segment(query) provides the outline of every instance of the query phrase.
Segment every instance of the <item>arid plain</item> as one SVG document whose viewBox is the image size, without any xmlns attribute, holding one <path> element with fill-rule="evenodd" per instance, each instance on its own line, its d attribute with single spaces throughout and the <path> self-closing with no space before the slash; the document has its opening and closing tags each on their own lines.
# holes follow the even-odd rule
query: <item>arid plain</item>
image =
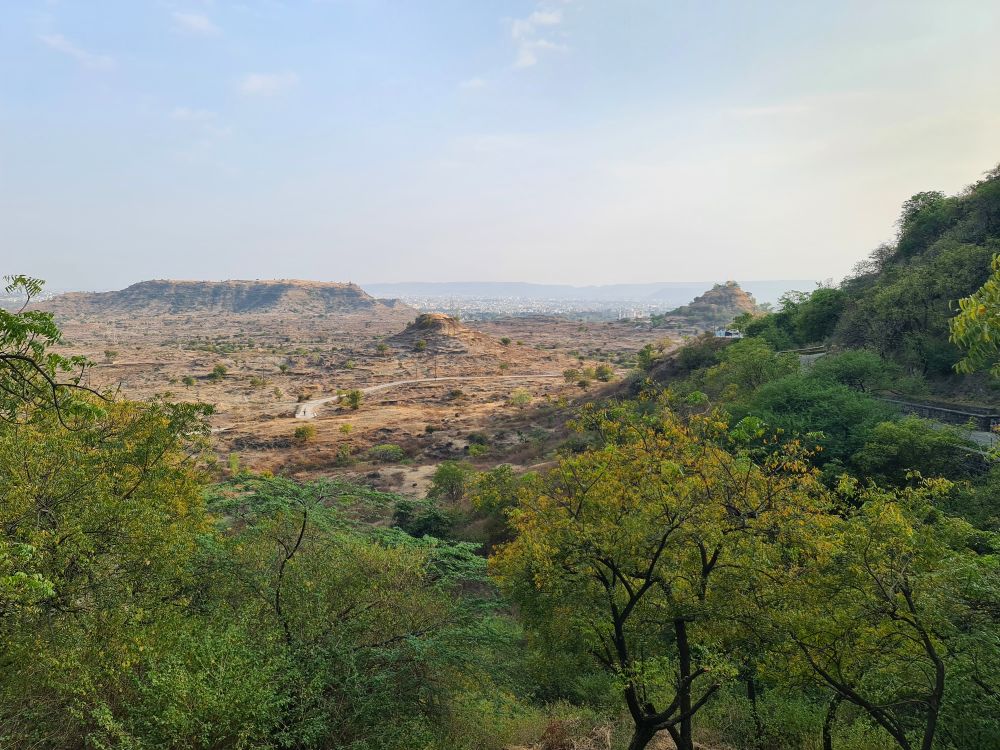
<svg viewBox="0 0 1000 750">
<path fill-rule="evenodd" d="M 93 387 L 117 389 L 130 398 L 144 399 L 156 396 L 212 404 L 213 444 L 220 473 L 237 466 L 305 477 L 326 476 L 363 477 L 367 483 L 406 494 L 423 494 L 432 469 L 444 459 L 465 459 L 483 468 L 505 461 L 522 467 L 541 463 L 566 436 L 564 407 L 603 394 L 631 368 L 637 350 L 651 341 L 670 346 L 666 332 L 627 322 L 585 323 L 557 317 L 518 317 L 467 324 L 440 314 L 425 315 L 400 302 L 376 300 L 355 286 L 289 282 L 272 294 L 259 295 L 261 282 L 234 296 L 220 296 L 218 285 L 189 286 L 181 282 L 149 282 L 149 287 L 99 295 L 68 295 L 48 303 L 64 328 L 64 348 L 92 359 L 86 382 Z M 360 405 L 339 397 L 354 389 L 361 391 Z"/>
</svg>

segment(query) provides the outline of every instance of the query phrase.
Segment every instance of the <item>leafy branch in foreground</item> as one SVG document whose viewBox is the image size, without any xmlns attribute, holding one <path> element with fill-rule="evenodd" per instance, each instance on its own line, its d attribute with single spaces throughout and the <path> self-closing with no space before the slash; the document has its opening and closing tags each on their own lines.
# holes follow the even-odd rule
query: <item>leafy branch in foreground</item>
<svg viewBox="0 0 1000 750">
<path fill-rule="evenodd" d="M 993 273 L 978 291 L 958 302 L 960 312 L 951 321 L 951 341 L 965 350 L 966 356 L 956 364 L 955 368 L 958 372 L 967 373 L 989 366 L 992 375 L 1000 377 L 1000 255 L 996 255 L 992 263 Z"/>
<path fill-rule="evenodd" d="M 966 522 L 946 516 L 934 507 L 951 487 L 946 480 L 926 480 L 916 487 L 890 491 L 844 478 L 838 491 L 846 506 L 826 527 L 809 536 L 794 558 L 774 562 L 760 579 L 758 605 L 774 614 L 773 622 L 784 635 L 788 646 L 774 667 L 786 674 L 801 670 L 801 674 L 867 714 L 903 750 L 937 748 L 945 728 L 954 746 L 979 747 L 951 739 L 959 731 L 969 736 L 975 723 L 949 709 L 949 692 L 961 690 L 968 705 L 988 705 L 990 696 L 959 676 L 974 669 L 978 643 L 995 642 L 998 593 L 994 579 L 997 558 L 971 550 L 978 533 Z"/>
<path fill-rule="evenodd" d="M 51 351 L 52 346 L 59 343 L 61 335 L 51 313 L 27 309 L 33 299 L 41 293 L 43 284 L 41 280 L 22 275 L 6 276 L 5 293 L 24 296 L 24 304 L 14 312 L 0 309 L 0 420 L 11 422 L 23 421 L 29 411 L 41 409 L 54 409 L 63 426 L 68 426 L 66 418 L 94 412 L 95 401 L 72 398 L 75 392 L 85 392 L 103 398 L 98 392 L 80 384 L 90 361 L 81 356 L 64 356 Z M 66 374 L 70 375 L 65 381 L 60 378 Z"/>
</svg>

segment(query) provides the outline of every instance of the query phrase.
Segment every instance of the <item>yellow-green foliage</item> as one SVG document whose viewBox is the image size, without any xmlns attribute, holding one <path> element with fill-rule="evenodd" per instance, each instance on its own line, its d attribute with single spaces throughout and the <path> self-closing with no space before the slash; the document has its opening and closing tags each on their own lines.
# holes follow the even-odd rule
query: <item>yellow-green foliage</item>
<svg viewBox="0 0 1000 750">
<path fill-rule="evenodd" d="M 519 504 L 509 515 L 517 539 L 501 548 L 491 561 L 499 581 L 521 606 L 528 624 L 550 641 L 595 654 L 598 661 L 621 679 L 620 690 L 635 723 L 635 741 L 648 741 L 656 731 L 675 727 L 680 720 L 680 700 L 708 700 L 736 670 L 725 623 L 737 613 L 744 583 L 733 571 L 754 564 L 775 534 L 795 546 L 801 525 L 819 512 L 817 476 L 796 444 L 755 457 L 749 453 L 732 454 L 716 446 L 714 437 L 727 426 L 711 418 L 686 424 L 666 413 L 654 424 L 596 415 L 588 425 L 603 434 L 603 447 L 561 460 L 553 470 L 518 489 Z M 682 664 L 663 630 L 673 631 L 673 639 L 699 653 L 696 664 Z M 677 689 L 677 669 L 687 681 L 683 693 Z"/>
<path fill-rule="evenodd" d="M 992 263 L 993 273 L 980 289 L 972 295 L 958 301 L 959 313 L 951 322 L 951 340 L 965 350 L 966 355 L 956 366 L 957 371 L 966 373 L 988 366 L 993 375 L 1000 376 L 1000 255 L 996 255 Z"/>
<path fill-rule="evenodd" d="M 295 428 L 293 435 L 296 440 L 303 443 L 310 442 L 315 439 L 317 431 L 315 426 L 310 424 L 305 424 Z"/>
</svg>

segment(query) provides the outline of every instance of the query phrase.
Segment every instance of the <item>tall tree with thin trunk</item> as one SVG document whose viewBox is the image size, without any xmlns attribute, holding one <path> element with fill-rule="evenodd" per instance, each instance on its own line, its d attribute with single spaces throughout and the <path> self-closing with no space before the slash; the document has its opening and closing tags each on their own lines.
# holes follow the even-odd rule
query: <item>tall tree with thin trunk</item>
<svg viewBox="0 0 1000 750">
<path fill-rule="evenodd" d="M 936 742 L 950 674 L 963 657 L 960 643 L 979 626 L 991 627 L 989 614 L 977 600 L 986 588 L 991 562 L 969 548 L 976 531 L 963 520 L 950 518 L 936 510 L 935 503 L 951 486 L 945 480 L 929 480 L 916 487 L 893 491 L 861 486 L 844 478 L 838 491 L 845 501 L 841 516 L 824 531 L 815 535 L 811 546 L 799 549 L 800 556 L 780 573 L 785 576 L 783 585 L 769 574 L 763 604 L 779 615 L 790 644 L 782 662 L 789 671 L 797 670 L 835 693 L 823 734 L 827 744 L 837 705 L 845 700 L 867 714 L 903 750 L 932 750 Z M 781 607 L 778 599 L 795 604 Z"/>
<path fill-rule="evenodd" d="M 684 422 L 669 414 L 653 419 L 619 414 L 592 417 L 589 424 L 603 436 L 603 447 L 579 456 L 565 458 L 546 476 L 526 484 L 519 492 L 519 505 L 509 516 L 518 536 L 492 559 L 495 574 L 520 607 L 530 629 L 547 633 L 547 642 L 561 642 L 590 653 L 617 681 L 634 726 L 629 750 L 642 750 L 661 730 L 669 733 L 679 750 L 692 750 L 695 717 L 736 670 L 725 634 L 729 608 L 739 595 L 739 567 L 755 562 L 757 546 L 781 537 L 796 516 L 809 512 L 817 484 L 796 444 L 763 452 L 722 450 L 715 441 L 728 437 L 725 424 L 712 419 Z"/>
</svg>

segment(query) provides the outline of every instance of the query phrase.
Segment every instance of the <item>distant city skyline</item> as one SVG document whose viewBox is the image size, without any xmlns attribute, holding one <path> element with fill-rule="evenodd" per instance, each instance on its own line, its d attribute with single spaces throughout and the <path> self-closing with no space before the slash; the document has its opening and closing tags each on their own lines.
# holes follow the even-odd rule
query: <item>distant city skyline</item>
<svg viewBox="0 0 1000 750">
<path fill-rule="evenodd" d="M 900 204 L 919 190 L 958 192 L 1000 161 L 1000 4 L 987 2 L 737 2 L 705 4 L 649 0 L 483 0 L 468 2 L 216 0 L 109 0 L 98 4 L 16 0 L 0 8 L 0 272 L 39 275 L 55 289 L 114 289 L 145 279 L 299 278 L 363 283 L 468 280 L 587 284 L 740 279 L 840 279 L 876 245 L 893 237 Z"/>
</svg>

